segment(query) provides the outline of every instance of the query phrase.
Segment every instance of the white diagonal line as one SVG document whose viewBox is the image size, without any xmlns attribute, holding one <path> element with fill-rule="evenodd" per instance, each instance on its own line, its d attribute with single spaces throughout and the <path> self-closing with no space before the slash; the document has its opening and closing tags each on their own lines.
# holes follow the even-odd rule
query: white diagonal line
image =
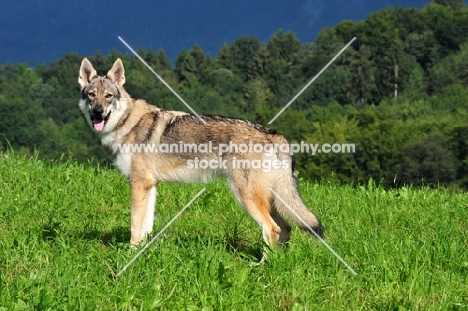
<svg viewBox="0 0 468 311">
<path fill-rule="evenodd" d="M 172 224 L 189 206 L 207 189 L 205 188 L 204 188 L 198 192 L 187 204 L 187 205 L 182 208 L 152 239 L 127 263 L 122 269 L 121 271 L 116 274 L 116 277 L 118 277 L 137 259 L 154 241 Z"/>
<path fill-rule="evenodd" d="M 307 228 L 310 232 L 314 234 L 318 240 L 328 248 L 354 275 L 358 275 L 357 274 L 335 251 L 317 234 L 300 216 L 282 199 L 272 188 L 269 188 L 270 191 L 274 193 L 277 198 L 298 218 Z"/>
<path fill-rule="evenodd" d="M 188 105 L 182 97 L 176 92 L 175 92 L 169 84 L 165 82 L 165 80 L 154 71 L 139 55 L 127 44 L 125 40 L 118 36 L 118 39 L 136 56 L 153 74 L 171 91 L 193 114 L 199 118 L 202 123 L 206 124 L 206 123 L 200 116 L 200 115 L 195 112 L 190 105 Z"/>
<path fill-rule="evenodd" d="M 306 86 L 304 86 L 296 96 L 292 98 L 288 104 L 272 119 L 270 120 L 268 124 L 270 124 L 292 104 L 302 93 L 305 89 L 306 89 L 327 69 L 329 65 L 335 61 L 346 49 L 356 38 L 355 36 L 346 46 L 342 48 L 338 54 L 331 60 L 327 64 L 310 82 L 308 82 Z"/>
</svg>

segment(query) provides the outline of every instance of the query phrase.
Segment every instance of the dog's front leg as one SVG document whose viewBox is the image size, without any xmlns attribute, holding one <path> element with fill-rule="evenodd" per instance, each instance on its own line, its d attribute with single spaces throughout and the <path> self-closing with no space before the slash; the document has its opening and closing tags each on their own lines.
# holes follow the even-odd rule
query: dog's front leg
<svg viewBox="0 0 468 311">
<path fill-rule="evenodd" d="M 132 199 L 131 216 L 131 239 L 130 241 L 132 245 L 136 245 L 142 241 L 148 233 L 152 231 L 154 216 L 154 210 L 156 195 L 156 189 L 154 180 L 145 179 L 131 180 L 131 195 Z"/>
</svg>

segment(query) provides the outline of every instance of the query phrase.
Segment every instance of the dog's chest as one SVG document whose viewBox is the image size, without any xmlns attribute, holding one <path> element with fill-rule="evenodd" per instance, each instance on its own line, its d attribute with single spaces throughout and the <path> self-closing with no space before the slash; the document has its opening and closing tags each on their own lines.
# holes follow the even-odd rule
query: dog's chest
<svg viewBox="0 0 468 311">
<path fill-rule="evenodd" d="M 114 163 L 124 176 L 128 178 L 130 177 L 131 165 L 131 158 L 132 154 L 130 153 L 118 153 L 114 159 Z"/>
</svg>

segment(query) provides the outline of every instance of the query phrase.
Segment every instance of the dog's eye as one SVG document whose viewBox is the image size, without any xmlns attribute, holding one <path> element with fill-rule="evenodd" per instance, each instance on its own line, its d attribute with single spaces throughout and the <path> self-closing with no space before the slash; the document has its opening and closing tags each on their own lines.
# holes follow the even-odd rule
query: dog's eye
<svg viewBox="0 0 468 311">
<path fill-rule="evenodd" d="M 114 96 L 111 94 L 107 94 L 105 97 L 108 99 Z"/>
<path fill-rule="evenodd" d="M 94 92 L 90 92 L 89 91 L 88 96 L 93 97 L 95 97 L 95 93 Z"/>
</svg>

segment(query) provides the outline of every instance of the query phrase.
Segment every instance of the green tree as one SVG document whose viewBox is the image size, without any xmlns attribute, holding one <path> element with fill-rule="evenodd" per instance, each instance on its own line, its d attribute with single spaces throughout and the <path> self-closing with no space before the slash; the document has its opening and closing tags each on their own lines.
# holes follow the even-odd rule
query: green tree
<svg viewBox="0 0 468 311">
<path fill-rule="evenodd" d="M 42 79 L 38 76 L 36 72 L 26 64 L 21 63 L 16 65 L 8 64 L 4 65 L 0 67 L 0 74 L 3 78 L 3 80 L 0 80 L 0 93 L 6 98 L 29 98 L 30 92 L 31 87 L 38 84 L 42 84 Z"/>
<path fill-rule="evenodd" d="M 455 180 L 457 170 L 456 159 L 450 150 L 445 137 L 438 133 L 434 133 L 416 141 L 407 144 L 403 149 L 401 160 L 399 167 L 400 173 L 399 179 L 401 183 L 417 185 L 432 185 L 430 186 L 446 185 Z"/>
<path fill-rule="evenodd" d="M 232 71 L 233 70 L 235 65 L 234 64 L 233 58 L 230 47 L 229 47 L 228 43 L 224 42 L 222 46 L 220 48 L 216 57 L 216 64 L 218 68 L 224 68 L 228 69 Z"/>
<path fill-rule="evenodd" d="M 160 70 L 172 70 L 172 66 L 170 61 L 164 49 L 160 48 L 159 48 L 156 54 L 155 59 L 155 67 Z"/>
<path fill-rule="evenodd" d="M 239 74 L 244 81 L 248 81 L 250 77 L 249 76 L 249 71 L 253 64 L 255 56 L 257 55 L 257 52 L 261 45 L 260 41 L 255 37 L 251 37 L 243 36 L 233 42 L 230 47 L 230 56 L 233 64 L 233 68 L 229 68 L 236 74 Z"/>
<path fill-rule="evenodd" d="M 350 97 L 353 102 L 358 102 L 362 105 L 372 101 L 372 95 L 376 88 L 375 77 L 376 67 L 371 59 L 372 57 L 370 50 L 364 45 L 360 45 L 359 51 L 353 51 L 351 55 L 348 59 L 347 67 L 351 74 L 350 88 L 348 90 Z"/>
<path fill-rule="evenodd" d="M 270 38 L 267 44 L 268 51 L 272 58 L 277 59 L 285 60 L 289 62 L 293 60 L 294 56 L 301 48 L 301 44 L 298 38 L 290 31 L 285 33 L 281 30 L 274 35 Z"/>
<path fill-rule="evenodd" d="M 197 67 L 196 66 L 196 62 L 192 55 L 184 48 L 179 54 L 176 59 L 175 66 L 175 70 L 177 74 L 179 81 L 180 82 L 185 85 L 190 86 L 196 78 Z"/>
<path fill-rule="evenodd" d="M 465 124 L 465 126 L 457 126 L 452 129 L 450 133 L 449 146 L 450 150 L 453 150 L 453 154 L 457 160 L 457 181 L 464 189 L 468 189 L 468 128 Z"/>
<path fill-rule="evenodd" d="M 211 70 L 213 66 L 211 59 L 206 55 L 204 53 L 201 47 L 196 43 L 189 52 L 190 55 L 193 59 L 195 67 L 195 71 L 194 73 L 199 81 L 203 84 L 211 84 Z"/>
<path fill-rule="evenodd" d="M 295 35 L 290 32 L 285 33 L 281 30 L 270 38 L 266 46 L 265 57 L 263 64 L 263 77 L 274 96 L 273 104 L 277 107 L 282 107 L 295 95 L 294 91 L 306 80 L 302 77 L 298 77 L 295 72 L 300 70 L 300 66 L 296 66 L 296 55 L 300 54 L 301 50 L 301 46 L 299 41 Z"/>
<path fill-rule="evenodd" d="M 334 26 L 336 36 L 341 39 L 340 40 L 340 41 L 347 42 L 351 41 L 351 39 L 355 37 L 359 38 L 362 30 L 362 22 L 357 22 L 350 20 L 345 20 L 341 22 Z"/>
<path fill-rule="evenodd" d="M 434 3 L 430 3 L 429 5 L 422 9 L 422 15 L 426 24 L 434 34 L 434 38 L 438 41 L 439 47 L 440 57 L 444 57 L 459 49 L 462 44 L 468 40 L 468 8 L 463 8 L 455 11 L 450 7 L 441 5 Z"/>
<path fill-rule="evenodd" d="M 256 79 L 254 80 L 250 80 L 245 86 L 244 91 L 244 95 L 248 103 L 248 110 L 251 111 L 260 110 L 264 108 L 271 108 L 272 102 L 271 102 L 273 95 L 268 87 L 265 82 L 261 79 Z"/>
<path fill-rule="evenodd" d="M 39 129 L 43 117 L 42 109 L 39 102 L 35 101 L 26 100 L 18 98 L 9 98 L 11 99 L 0 98 L 0 135 L 1 143 L 4 147 L 6 143 L 5 138 L 14 148 L 22 147 L 26 147 L 32 150 L 35 146 L 39 145 L 41 139 Z"/>
<path fill-rule="evenodd" d="M 433 65 L 439 58 L 439 47 L 432 30 L 426 30 L 421 33 L 417 32 L 413 32 L 409 34 L 406 38 L 404 42 L 404 48 L 406 53 L 413 56 L 416 60 L 422 67 L 425 70 L 429 70 Z"/>
<path fill-rule="evenodd" d="M 468 86 L 468 43 L 464 43 L 461 47 L 459 52 L 450 55 L 440 61 L 430 70 L 429 75 L 429 82 L 430 80 L 429 89 L 432 92 L 440 92 L 444 87 L 455 84 L 460 84 L 464 86 Z"/>
<path fill-rule="evenodd" d="M 459 10 L 463 8 L 466 8 L 466 3 L 462 0 L 433 0 L 432 2 L 440 5 L 449 7 L 454 10 Z"/>
<path fill-rule="evenodd" d="M 341 104 L 347 104 L 349 102 L 346 96 L 350 87 L 351 75 L 349 71 L 339 68 L 329 68 L 319 76 L 309 88 L 305 90 L 303 94 L 297 99 L 297 103 L 294 103 L 294 108 L 302 110 L 306 109 L 312 105 L 320 105 L 322 106 L 327 105 L 333 102 L 337 102 Z"/>
<path fill-rule="evenodd" d="M 266 46 L 265 45 L 261 45 L 258 49 L 255 56 L 254 57 L 250 68 L 249 69 L 249 74 L 248 72 L 249 79 L 255 79 L 259 77 L 262 78 L 264 77 L 266 72 L 267 72 L 267 68 L 269 61 L 270 54 Z"/>
</svg>

